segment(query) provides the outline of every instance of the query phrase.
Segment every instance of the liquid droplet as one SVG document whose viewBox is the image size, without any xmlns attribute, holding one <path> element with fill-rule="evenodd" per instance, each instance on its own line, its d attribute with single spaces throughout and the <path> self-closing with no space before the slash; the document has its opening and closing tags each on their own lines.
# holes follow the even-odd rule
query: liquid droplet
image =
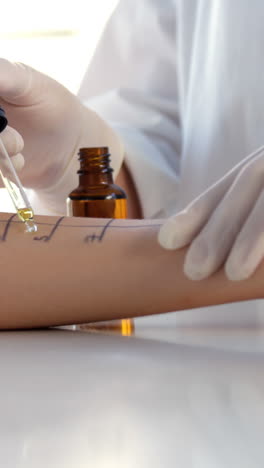
<svg viewBox="0 0 264 468">
<path fill-rule="evenodd" d="M 30 233 L 34 233 L 37 232 L 37 226 L 34 222 L 33 220 L 29 220 L 25 222 L 25 227 L 26 227 L 25 231 Z"/>
</svg>

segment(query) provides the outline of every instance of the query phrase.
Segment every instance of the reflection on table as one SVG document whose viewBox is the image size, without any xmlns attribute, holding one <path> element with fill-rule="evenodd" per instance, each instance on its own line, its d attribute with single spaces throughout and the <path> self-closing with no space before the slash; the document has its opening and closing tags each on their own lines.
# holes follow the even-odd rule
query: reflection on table
<svg viewBox="0 0 264 468">
<path fill-rule="evenodd" d="M 0 333 L 1 383 L 0 455 L 2 467 L 23 468 L 80 468 L 90 466 L 94 468 L 158 468 L 225 467 L 254 468 L 263 466 L 264 453 L 263 442 L 264 400 L 264 331 L 244 330 L 185 329 L 136 327 L 136 336 L 123 337 L 116 334 L 58 330 Z"/>
</svg>

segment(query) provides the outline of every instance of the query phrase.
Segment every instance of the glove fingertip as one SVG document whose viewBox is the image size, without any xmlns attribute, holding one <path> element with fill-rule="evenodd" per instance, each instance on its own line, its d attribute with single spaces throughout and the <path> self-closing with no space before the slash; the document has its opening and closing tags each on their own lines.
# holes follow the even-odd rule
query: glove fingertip
<svg viewBox="0 0 264 468">
<path fill-rule="evenodd" d="M 161 227 L 158 236 L 158 240 L 161 246 L 167 249 L 178 249 L 183 247 L 187 245 L 190 241 L 190 231 L 192 231 L 189 221 L 188 217 L 186 215 L 186 211 L 182 211 L 176 215 L 167 219 Z"/>
<path fill-rule="evenodd" d="M 187 264 L 185 264 L 183 269 L 185 276 L 189 279 L 193 281 L 200 281 L 207 278 L 209 275 L 205 272 L 197 268 L 193 268 L 189 265 Z"/>
<path fill-rule="evenodd" d="M 17 153 L 17 154 L 11 157 L 11 160 L 16 171 L 18 172 L 22 170 L 24 166 L 25 162 L 24 157 L 21 153 Z"/>
<path fill-rule="evenodd" d="M 245 280 L 249 278 L 253 272 L 252 269 L 247 268 L 239 265 L 235 265 L 231 262 L 227 261 L 225 265 L 225 273 L 228 280 L 233 281 L 240 281 Z"/>
<path fill-rule="evenodd" d="M 178 229 L 169 221 L 162 226 L 158 234 L 158 241 L 161 246 L 166 249 L 178 249 L 186 245 L 185 239 L 181 239 L 183 238 L 174 230 Z"/>
</svg>

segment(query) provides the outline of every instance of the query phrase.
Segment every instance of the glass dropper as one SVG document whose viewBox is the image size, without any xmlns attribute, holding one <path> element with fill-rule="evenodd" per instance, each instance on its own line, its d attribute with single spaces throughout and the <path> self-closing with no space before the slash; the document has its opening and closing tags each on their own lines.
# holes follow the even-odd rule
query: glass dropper
<svg viewBox="0 0 264 468">
<path fill-rule="evenodd" d="M 37 232 L 37 226 L 34 221 L 34 215 L 33 210 L 16 172 L 10 157 L 7 151 L 1 138 L 0 139 L 0 175 L 4 184 L 4 185 L 7 190 L 15 208 L 18 216 L 20 220 L 24 222 L 26 228 L 26 232 Z M 0 108 L 0 133 L 4 130 L 8 123 L 3 109 Z"/>
</svg>

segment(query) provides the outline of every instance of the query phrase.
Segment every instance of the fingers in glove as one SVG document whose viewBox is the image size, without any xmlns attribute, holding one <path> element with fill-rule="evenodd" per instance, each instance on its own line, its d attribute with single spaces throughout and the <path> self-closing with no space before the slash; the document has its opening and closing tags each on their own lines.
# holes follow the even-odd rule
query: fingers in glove
<svg viewBox="0 0 264 468">
<path fill-rule="evenodd" d="M 7 151 L 10 156 L 13 156 L 22 151 L 24 147 L 24 142 L 22 136 L 13 128 L 9 126 L 7 126 L 5 130 L 0 134 L 0 138 L 1 138 L 5 146 Z"/>
<path fill-rule="evenodd" d="M 264 257 L 264 218 L 263 214 L 264 210 L 264 192 L 262 191 L 252 211 L 249 215 L 234 244 L 225 266 L 226 275 L 231 280 L 237 281 L 249 278 L 255 271 L 263 259 Z"/>
<path fill-rule="evenodd" d="M 23 168 L 24 164 L 24 158 L 21 152 L 24 147 L 24 142 L 22 136 L 14 129 L 8 126 L 7 126 L 5 130 L 0 134 L 0 137 L 8 154 L 11 158 L 11 160 L 16 170 L 19 171 Z M 2 146 L 0 144 L 0 161 L 1 165 L 0 167 L 4 173 L 4 176 L 6 171 L 8 172 L 8 167 L 5 162 L 5 156 L 3 152 Z"/>
<path fill-rule="evenodd" d="M 264 147 L 261 147 L 242 161 L 221 179 L 202 194 L 186 207 L 186 209 L 167 219 L 160 229 L 158 236 L 158 240 L 161 246 L 167 249 L 176 249 L 181 248 L 191 243 L 201 230 L 206 223 L 229 188 L 237 176 L 243 168 L 256 159 L 262 158 L 264 155 Z"/>
<path fill-rule="evenodd" d="M 10 158 L 16 171 L 19 172 L 22 170 L 25 164 L 25 162 L 23 154 L 19 153 L 18 153 Z"/>
<path fill-rule="evenodd" d="M 32 77 L 32 69 L 24 64 L 18 63 L 13 63 L 5 59 L 0 59 L 0 96 L 5 100 L 10 103 L 14 102 L 19 104 L 19 98 L 21 98 L 27 94 L 31 87 Z"/>
<path fill-rule="evenodd" d="M 186 209 L 171 217 L 162 225 L 158 235 L 158 240 L 161 246 L 167 249 L 177 249 L 189 244 L 197 235 L 207 221 L 222 197 L 232 182 L 236 175 L 237 174 L 233 172 L 223 178 L 191 203 Z"/>
<path fill-rule="evenodd" d="M 262 190 L 264 175 L 264 158 L 256 158 L 242 169 L 226 194 L 218 205 L 205 226 L 193 241 L 187 253 L 184 267 L 185 275 L 191 279 L 198 280 L 206 278 L 216 271 L 224 262 L 227 258 L 236 239 L 241 229 L 254 206 Z"/>
</svg>

